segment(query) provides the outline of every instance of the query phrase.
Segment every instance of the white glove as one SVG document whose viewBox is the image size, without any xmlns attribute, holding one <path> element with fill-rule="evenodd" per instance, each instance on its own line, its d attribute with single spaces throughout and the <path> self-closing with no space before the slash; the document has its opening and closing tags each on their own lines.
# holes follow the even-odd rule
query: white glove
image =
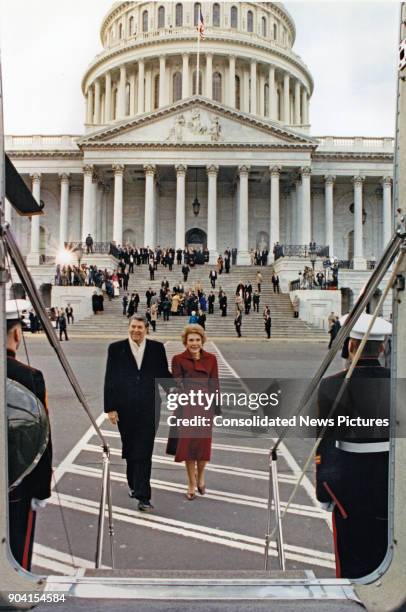
<svg viewBox="0 0 406 612">
<path fill-rule="evenodd" d="M 31 509 L 34 511 L 36 511 L 40 509 L 44 509 L 47 505 L 47 500 L 32 498 L 31 501 Z"/>
<path fill-rule="evenodd" d="M 322 509 L 328 512 L 333 512 L 335 506 L 335 502 L 331 501 L 333 502 L 320 502 L 320 505 Z"/>
</svg>

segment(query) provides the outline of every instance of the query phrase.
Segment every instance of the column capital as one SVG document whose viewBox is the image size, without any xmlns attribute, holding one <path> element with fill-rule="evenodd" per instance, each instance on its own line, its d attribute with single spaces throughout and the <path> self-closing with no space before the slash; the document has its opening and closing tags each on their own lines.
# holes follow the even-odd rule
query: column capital
<svg viewBox="0 0 406 612">
<path fill-rule="evenodd" d="M 58 175 L 61 183 L 69 183 L 71 175 L 69 174 L 71 173 L 59 173 Z"/>
<path fill-rule="evenodd" d="M 187 169 L 187 165 L 185 164 L 179 164 L 175 165 L 176 174 L 179 175 L 184 174 L 182 175 L 186 174 Z"/>
<path fill-rule="evenodd" d="M 33 173 L 29 175 L 33 183 L 34 182 L 40 182 L 42 177 L 41 173 Z"/>
<path fill-rule="evenodd" d="M 383 176 L 381 180 L 381 184 L 385 187 L 389 187 L 391 186 L 393 182 L 393 178 L 390 176 Z"/>
<path fill-rule="evenodd" d="M 250 62 L 251 66 L 255 65 L 257 64 L 257 60 L 255 59 L 251 59 Z"/>
<path fill-rule="evenodd" d="M 277 165 L 272 165 L 274 166 L 269 166 L 269 170 L 271 177 L 279 177 L 281 172 L 281 166 Z"/>
<path fill-rule="evenodd" d="M 214 164 L 213 164 L 206 166 L 207 174 L 209 175 L 213 174 L 217 175 L 219 171 L 219 166 Z"/>
<path fill-rule="evenodd" d="M 337 176 L 331 175 L 325 175 L 324 177 L 325 183 L 329 185 L 333 185 L 335 183 L 336 177 Z"/>
<path fill-rule="evenodd" d="M 248 165 L 242 165 L 238 166 L 238 173 L 241 177 L 242 174 L 246 174 L 248 175 L 250 170 L 250 166 Z"/>
<path fill-rule="evenodd" d="M 311 167 L 307 166 L 305 167 L 301 167 L 300 169 L 300 173 L 302 177 L 306 176 L 310 177 L 312 171 Z"/>
<path fill-rule="evenodd" d="M 230 54 L 228 57 L 230 61 L 236 60 L 236 55 L 234 54 Z"/>
<path fill-rule="evenodd" d="M 155 175 L 156 171 L 156 165 L 152 164 L 146 164 L 142 166 L 146 175 Z"/>
<path fill-rule="evenodd" d="M 209 52 L 205 53 L 205 56 L 208 57 L 213 58 L 213 52 Z"/>
<path fill-rule="evenodd" d="M 113 164 L 112 167 L 115 176 L 116 175 L 122 175 L 124 174 L 125 166 L 121 164 Z"/>
<path fill-rule="evenodd" d="M 352 177 L 352 183 L 356 186 L 362 186 L 362 185 L 365 180 L 365 176 L 357 175 Z"/>
<path fill-rule="evenodd" d="M 185 52 L 186 53 L 182 53 L 182 58 L 184 62 L 187 58 L 188 61 L 189 57 L 190 54 Z"/>
<path fill-rule="evenodd" d="M 92 176 L 94 171 L 94 166 L 90 164 L 88 164 L 83 166 L 83 172 L 85 175 L 89 175 Z"/>
</svg>

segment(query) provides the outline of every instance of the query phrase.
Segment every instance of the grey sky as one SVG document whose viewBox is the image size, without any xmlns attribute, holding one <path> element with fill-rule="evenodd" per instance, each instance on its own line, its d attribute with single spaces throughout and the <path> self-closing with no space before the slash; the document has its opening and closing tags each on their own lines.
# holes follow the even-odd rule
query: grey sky
<svg viewBox="0 0 406 612">
<path fill-rule="evenodd" d="M 296 22 L 297 36 L 294 51 L 300 55 L 312 72 L 315 84 L 311 105 L 312 135 L 393 135 L 395 116 L 396 78 L 399 2 L 383 2 L 285 2 L 286 7 Z M 0 0 L 0 41 L 3 65 L 3 83 L 5 102 L 5 129 L 8 134 L 59 133 L 81 134 L 83 130 L 84 104 L 80 86 L 85 68 L 101 50 L 99 31 L 101 20 L 112 4 L 112 0 L 84 0 L 75 2 L 64 0 Z"/>
</svg>

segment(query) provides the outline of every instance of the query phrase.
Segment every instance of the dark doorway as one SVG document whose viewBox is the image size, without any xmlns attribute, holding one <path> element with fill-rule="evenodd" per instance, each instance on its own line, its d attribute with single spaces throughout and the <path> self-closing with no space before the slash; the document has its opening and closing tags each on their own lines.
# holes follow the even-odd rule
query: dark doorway
<svg viewBox="0 0 406 612">
<path fill-rule="evenodd" d="M 207 245 L 207 234 L 202 230 L 198 228 L 192 228 L 186 232 L 185 241 L 186 246 L 194 248 L 197 250 L 202 250 L 206 249 Z"/>
</svg>

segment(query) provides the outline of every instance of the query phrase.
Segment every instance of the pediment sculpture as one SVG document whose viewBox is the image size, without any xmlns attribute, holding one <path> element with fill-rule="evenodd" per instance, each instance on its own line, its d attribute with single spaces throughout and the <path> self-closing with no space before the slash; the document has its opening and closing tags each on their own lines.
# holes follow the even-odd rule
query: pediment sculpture
<svg viewBox="0 0 406 612">
<path fill-rule="evenodd" d="M 196 110 L 191 113 L 189 120 L 186 119 L 184 114 L 178 115 L 175 119 L 173 124 L 165 141 L 172 142 L 182 143 L 188 135 L 199 136 L 203 136 L 213 142 L 217 142 L 221 139 L 222 129 L 219 117 L 215 116 L 210 118 L 209 124 L 203 124 L 200 111 Z"/>
</svg>

